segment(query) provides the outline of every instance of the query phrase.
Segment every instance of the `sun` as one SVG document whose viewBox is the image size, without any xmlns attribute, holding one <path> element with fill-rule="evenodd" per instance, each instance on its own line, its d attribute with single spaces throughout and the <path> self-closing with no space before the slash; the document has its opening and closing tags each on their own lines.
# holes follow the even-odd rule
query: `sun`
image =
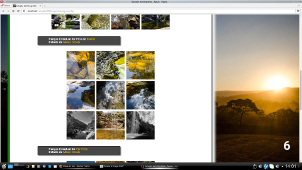
<svg viewBox="0 0 302 170">
<path fill-rule="evenodd" d="M 280 89 L 284 87 L 288 87 L 288 83 L 287 80 L 281 77 L 274 77 L 270 78 L 267 82 L 267 88 L 271 90 Z"/>
</svg>

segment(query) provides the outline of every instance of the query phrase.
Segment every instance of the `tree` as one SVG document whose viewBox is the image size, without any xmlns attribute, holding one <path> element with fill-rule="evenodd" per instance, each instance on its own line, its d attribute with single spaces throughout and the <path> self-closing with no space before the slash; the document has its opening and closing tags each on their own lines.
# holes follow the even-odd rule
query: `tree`
<svg viewBox="0 0 302 170">
<path fill-rule="evenodd" d="M 230 108 L 234 109 L 240 113 L 240 126 L 242 122 L 242 120 L 244 115 L 250 112 L 253 112 L 257 114 L 258 115 L 262 115 L 263 113 L 263 111 L 259 110 L 256 106 L 256 104 L 249 99 L 244 99 L 246 100 L 240 99 L 236 99 L 238 100 L 231 100 L 228 102 L 227 103 L 227 107 L 232 107 Z"/>
<path fill-rule="evenodd" d="M 7 83 L 8 76 L 6 72 L 5 71 L 1 71 L 1 82 L 3 83 Z"/>
</svg>

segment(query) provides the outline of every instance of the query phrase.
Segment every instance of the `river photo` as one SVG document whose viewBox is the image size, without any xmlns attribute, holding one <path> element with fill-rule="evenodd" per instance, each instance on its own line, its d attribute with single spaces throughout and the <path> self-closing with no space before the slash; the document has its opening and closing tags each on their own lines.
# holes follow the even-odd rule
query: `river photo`
<svg viewBox="0 0 302 170">
<path fill-rule="evenodd" d="M 95 139 L 95 112 L 93 111 L 67 111 L 67 139 Z"/>
<path fill-rule="evenodd" d="M 140 109 L 144 110 L 147 109 L 147 110 L 151 109 L 155 109 L 155 81 L 127 81 L 127 87 L 126 85 L 127 91 L 127 109 Z"/>
<path fill-rule="evenodd" d="M 126 68 L 127 79 L 155 79 L 155 52 L 153 51 L 129 51 L 128 50 L 126 59 L 127 70 Z"/>
<path fill-rule="evenodd" d="M 98 111 L 97 114 L 97 120 L 96 124 L 97 130 L 97 139 L 125 139 L 125 112 L 123 111 Z"/>
<path fill-rule="evenodd" d="M 136 139 L 155 139 L 155 112 L 153 111 L 127 111 L 127 140 Z"/>
<path fill-rule="evenodd" d="M 67 98 L 67 109 L 76 109 L 87 110 L 91 110 L 95 108 L 95 88 L 94 81 L 68 81 L 67 84 L 66 88 Z"/>
<path fill-rule="evenodd" d="M 95 79 L 95 52 L 93 51 L 67 51 L 67 79 Z"/>
</svg>

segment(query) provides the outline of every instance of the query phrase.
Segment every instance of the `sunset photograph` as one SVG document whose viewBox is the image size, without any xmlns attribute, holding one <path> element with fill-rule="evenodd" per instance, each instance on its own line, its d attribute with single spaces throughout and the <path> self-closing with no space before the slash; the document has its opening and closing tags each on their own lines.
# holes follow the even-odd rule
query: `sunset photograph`
<svg viewBox="0 0 302 170">
<path fill-rule="evenodd" d="M 216 162 L 299 162 L 299 15 L 216 15 L 214 18 L 214 63 L 213 67 L 215 95 L 214 100 L 214 115 L 216 123 L 215 127 L 216 135 Z"/>
</svg>

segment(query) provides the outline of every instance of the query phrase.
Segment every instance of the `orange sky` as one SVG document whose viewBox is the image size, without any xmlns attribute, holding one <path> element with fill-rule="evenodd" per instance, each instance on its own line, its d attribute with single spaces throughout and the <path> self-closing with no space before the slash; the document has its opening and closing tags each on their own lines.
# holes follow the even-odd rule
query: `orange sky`
<svg viewBox="0 0 302 170">
<path fill-rule="evenodd" d="M 299 87 L 299 19 L 298 15 L 216 15 L 215 22 L 215 52 L 216 54 L 214 66 L 216 91 L 226 90 L 241 91 L 266 90 L 270 90 L 267 81 L 273 77 L 282 77 L 287 83 L 289 87 Z"/>
</svg>

